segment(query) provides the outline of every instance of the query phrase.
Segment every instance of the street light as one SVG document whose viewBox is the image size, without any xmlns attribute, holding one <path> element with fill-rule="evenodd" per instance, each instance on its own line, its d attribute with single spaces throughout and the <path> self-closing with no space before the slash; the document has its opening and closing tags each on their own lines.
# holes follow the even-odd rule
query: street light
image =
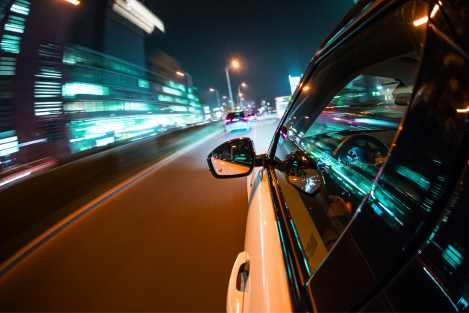
<svg viewBox="0 0 469 313">
<path fill-rule="evenodd" d="M 240 62 L 236 59 L 233 59 L 226 65 L 225 70 L 226 78 L 227 82 L 229 97 L 231 104 L 232 107 L 234 104 L 234 100 L 231 86 L 230 71 L 229 73 L 230 68 L 237 70 L 241 68 L 241 66 Z"/>
<path fill-rule="evenodd" d="M 209 88 L 209 92 L 214 93 L 215 93 L 217 101 L 218 107 L 221 108 L 220 94 L 218 90 L 214 88 Z"/>
<path fill-rule="evenodd" d="M 245 88 L 245 90 L 248 86 L 249 85 L 245 82 L 241 82 L 241 83 L 238 87 L 238 103 L 240 106 L 240 102 L 244 100 L 245 99 L 241 99 L 243 98 L 243 93 L 241 92 L 241 88 Z"/>
<path fill-rule="evenodd" d="M 233 59 L 231 62 L 231 67 L 235 69 L 239 69 L 241 66 L 240 62 L 236 59 Z"/>
<path fill-rule="evenodd" d="M 180 71 L 176 71 L 176 75 L 183 78 L 186 78 L 186 83 L 188 88 L 192 87 L 193 86 L 193 82 L 192 77 L 189 73 Z"/>
</svg>

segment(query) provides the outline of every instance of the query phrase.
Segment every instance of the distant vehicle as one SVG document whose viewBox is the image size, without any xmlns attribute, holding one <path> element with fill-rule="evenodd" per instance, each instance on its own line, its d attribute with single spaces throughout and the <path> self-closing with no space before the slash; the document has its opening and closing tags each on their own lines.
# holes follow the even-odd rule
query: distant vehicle
<svg viewBox="0 0 469 313">
<path fill-rule="evenodd" d="M 256 121 L 257 119 L 257 114 L 256 116 L 255 112 L 249 112 L 246 114 L 247 116 L 248 121 Z"/>
<path fill-rule="evenodd" d="M 239 111 L 237 112 L 232 112 L 228 113 L 224 119 L 225 130 L 226 132 L 245 131 L 249 131 L 251 128 L 247 114 L 243 111 Z"/>
<path fill-rule="evenodd" d="M 256 155 L 250 138 L 234 139 L 216 148 L 208 157 L 210 171 L 217 179 L 248 176 L 247 183 L 249 208 L 244 249 L 235 260 L 228 286 L 227 312 L 318 312 L 373 311 L 467 311 L 469 307 L 469 239 L 469 153 L 467 147 L 469 139 L 469 35 L 469 13 L 469 3 L 465 1 L 440 2 L 388 0 L 364 0 L 358 2 L 327 38 L 311 62 L 275 134 L 267 154 Z"/>
</svg>

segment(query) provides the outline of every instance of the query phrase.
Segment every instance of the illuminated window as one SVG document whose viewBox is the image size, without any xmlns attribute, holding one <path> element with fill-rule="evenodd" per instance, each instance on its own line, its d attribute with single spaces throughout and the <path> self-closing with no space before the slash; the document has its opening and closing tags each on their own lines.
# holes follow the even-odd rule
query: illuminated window
<svg viewBox="0 0 469 313">
<path fill-rule="evenodd" d="M 18 33 L 24 33 L 25 27 L 25 18 L 23 17 L 12 15 L 10 15 L 7 22 L 4 27 L 5 30 L 8 31 Z"/>
<path fill-rule="evenodd" d="M 87 83 L 75 82 L 70 83 L 63 84 L 62 91 L 62 95 L 65 97 L 74 97 L 78 95 L 89 95 L 102 96 L 109 95 L 109 88 L 99 85 Z"/>
<path fill-rule="evenodd" d="M 0 156 L 6 156 L 10 155 L 19 151 L 18 138 L 16 135 L 15 131 L 6 131 L 4 132 L 0 132 Z"/>
<path fill-rule="evenodd" d="M 11 57 L 0 57 L 0 76 L 13 76 L 15 75 L 16 65 L 16 59 Z"/>
<path fill-rule="evenodd" d="M 148 89 L 150 88 L 150 84 L 149 81 L 141 79 L 139 79 L 138 82 L 138 86 L 141 88 Z"/>
<path fill-rule="evenodd" d="M 20 46 L 21 38 L 18 36 L 14 35 L 4 34 L 0 42 L 0 48 L 5 52 L 9 52 L 14 54 L 18 54 L 20 51 Z"/>
</svg>

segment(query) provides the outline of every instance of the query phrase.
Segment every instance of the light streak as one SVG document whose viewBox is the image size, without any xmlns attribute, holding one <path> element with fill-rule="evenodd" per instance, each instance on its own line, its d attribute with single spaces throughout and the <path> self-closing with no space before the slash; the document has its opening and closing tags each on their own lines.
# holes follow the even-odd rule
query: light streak
<svg viewBox="0 0 469 313">
<path fill-rule="evenodd" d="M 154 30 L 156 28 L 164 33 L 165 31 L 165 27 L 162 21 L 156 16 L 147 8 L 143 4 L 136 0 L 115 0 L 113 6 L 113 10 L 120 15 L 136 25 L 149 34 L 151 34 Z"/>
<path fill-rule="evenodd" d="M 427 16 L 416 19 L 416 20 L 413 21 L 413 25 L 416 27 L 418 27 L 427 23 L 429 19 L 429 17 Z M 436 4 L 433 8 L 430 14 L 430 18 L 433 18 L 439 10 L 440 6 L 439 4 Z M 441 2 L 440 3 L 441 5 Z"/>
<path fill-rule="evenodd" d="M 67 2 L 73 5 L 78 6 L 80 3 L 80 1 L 78 0 L 64 0 Z"/>
</svg>

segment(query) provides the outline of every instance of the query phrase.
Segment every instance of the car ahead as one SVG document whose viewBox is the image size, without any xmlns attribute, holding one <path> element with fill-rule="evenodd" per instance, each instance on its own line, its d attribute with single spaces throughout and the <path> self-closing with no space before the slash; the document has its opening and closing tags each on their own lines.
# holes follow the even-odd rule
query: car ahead
<svg viewBox="0 0 469 313">
<path fill-rule="evenodd" d="M 247 115 L 244 111 L 239 111 L 237 112 L 232 112 L 228 113 L 224 119 L 225 130 L 226 132 L 245 131 L 249 131 L 251 127 L 250 126 L 250 121 Z"/>
<path fill-rule="evenodd" d="M 267 155 L 256 155 L 250 138 L 237 138 L 219 146 L 208 157 L 209 169 L 216 178 L 233 178 L 247 176 L 248 202 L 249 206 L 244 249 L 235 260 L 228 286 L 227 312 L 349 311 L 464 311 L 469 309 L 469 263 L 466 256 L 469 252 L 469 193 L 466 188 L 469 182 L 468 138 L 469 132 L 469 3 L 465 1 L 376 0 L 358 2 L 325 40 L 308 67 L 275 133 Z"/>
</svg>

